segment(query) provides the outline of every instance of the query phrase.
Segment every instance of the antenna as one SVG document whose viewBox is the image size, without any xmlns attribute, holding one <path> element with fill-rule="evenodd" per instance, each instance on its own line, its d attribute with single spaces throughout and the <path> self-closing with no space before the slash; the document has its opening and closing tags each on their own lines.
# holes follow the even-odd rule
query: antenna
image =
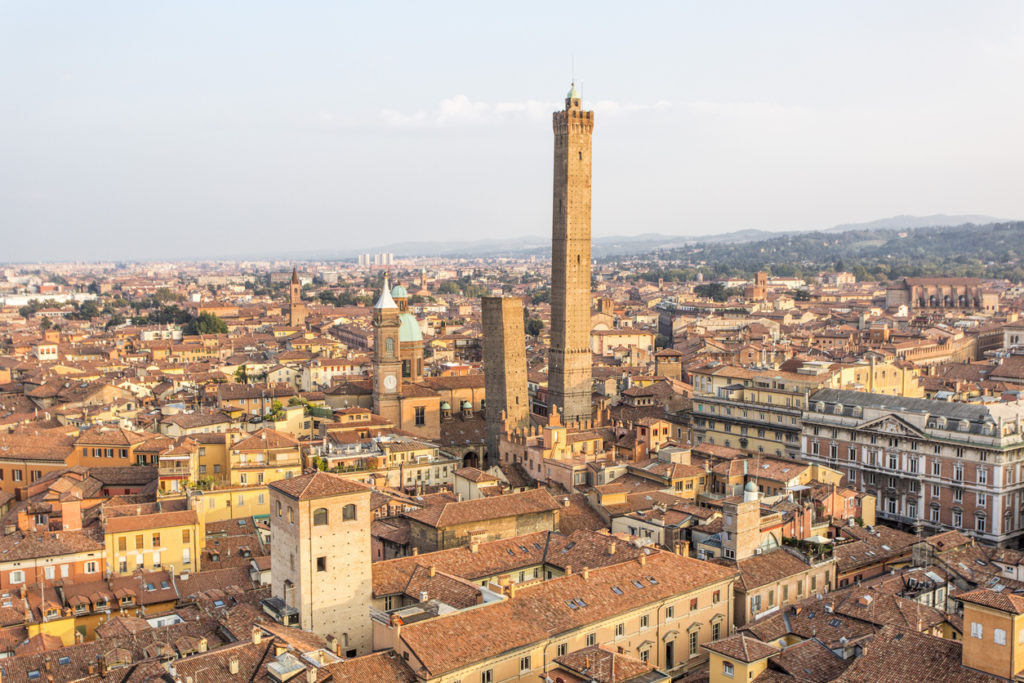
<svg viewBox="0 0 1024 683">
<path fill-rule="evenodd" d="M 574 56 L 575 55 L 571 56 L 571 83 L 573 86 L 575 82 L 574 69 Z"/>
</svg>

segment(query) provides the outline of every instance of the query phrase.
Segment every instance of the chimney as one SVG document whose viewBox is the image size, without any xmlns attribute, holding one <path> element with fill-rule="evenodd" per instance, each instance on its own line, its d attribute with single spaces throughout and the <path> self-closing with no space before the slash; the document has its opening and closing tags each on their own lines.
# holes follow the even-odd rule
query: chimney
<svg viewBox="0 0 1024 683">
<path fill-rule="evenodd" d="M 228 667 L 230 675 L 237 675 L 239 671 L 239 663 L 237 658 L 233 657 L 229 660 Z"/>
<path fill-rule="evenodd" d="M 340 655 L 340 647 L 337 638 L 333 634 L 329 634 L 326 639 L 329 650 L 337 655 Z"/>
<path fill-rule="evenodd" d="M 420 591 L 419 596 L 420 603 L 421 602 L 425 602 L 429 599 L 429 595 L 427 591 Z"/>
<path fill-rule="evenodd" d="M 646 564 L 646 556 L 645 554 L 641 554 L 638 559 L 640 566 L 645 566 Z"/>
<path fill-rule="evenodd" d="M 573 568 L 572 565 L 566 565 L 565 570 L 565 575 L 568 576 L 572 575 Z"/>
<path fill-rule="evenodd" d="M 254 625 L 251 632 L 251 636 L 253 644 L 260 644 L 262 637 L 262 631 L 259 627 Z"/>
<path fill-rule="evenodd" d="M 436 566 L 432 565 L 431 565 L 428 570 L 428 574 L 431 578 L 435 577 L 436 573 Z"/>
<path fill-rule="evenodd" d="M 306 677 L 307 683 L 315 683 L 317 678 L 317 669 L 314 667 L 306 670 Z"/>
<path fill-rule="evenodd" d="M 208 646 L 208 642 L 206 638 L 200 638 L 198 645 L 198 652 L 203 653 L 207 652 Z"/>
<path fill-rule="evenodd" d="M 584 580 L 587 580 L 589 577 L 589 568 L 585 566 L 582 569 L 581 573 Z"/>
<path fill-rule="evenodd" d="M 418 547 L 413 547 L 412 550 L 412 556 L 417 556 L 419 551 L 418 552 Z"/>
<path fill-rule="evenodd" d="M 616 552 L 616 540 L 611 540 L 608 545 L 607 550 L 607 554 L 610 556 L 614 556 Z"/>
</svg>

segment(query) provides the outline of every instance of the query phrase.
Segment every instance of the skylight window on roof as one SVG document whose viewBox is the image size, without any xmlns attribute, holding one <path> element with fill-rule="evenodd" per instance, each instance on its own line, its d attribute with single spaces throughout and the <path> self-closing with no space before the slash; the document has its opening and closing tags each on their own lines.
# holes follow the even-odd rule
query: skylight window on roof
<svg viewBox="0 0 1024 683">
<path fill-rule="evenodd" d="M 565 547 L 566 550 L 570 550 L 574 548 L 576 544 L 576 542 L 569 542 Z"/>
<path fill-rule="evenodd" d="M 62 656 L 58 658 L 58 664 L 61 665 L 65 665 L 70 664 L 71 660 L 70 657 L 66 656 Z"/>
<path fill-rule="evenodd" d="M 507 552 L 510 556 L 514 556 L 515 554 L 513 549 L 509 548 L 508 547 Z"/>
<path fill-rule="evenodd" d="M 533 545 L 537 550 L 541 550 L 542 549 L 540 544 L 536 542 L 534 542 Z"/>
<path fill-rule="evenodd" d="M 657 585 L 658 581 L 652 576 L 648 576 L 647 579 L 651 585 Z"/>
<path fill-rule="evenodd" d="M 644 585 L 639 581 L 634 579 L 633 581 L 632 579 L 632 583 L 636 588 L 640 589 L 644 588 Z"/>
<path fill-rule="evenodd" d="M 575 600 L 571 600 L 566 603 L 572 610 L 577 610 L 578 606 L 576 605 Z"/>
<path fill-rule="evenodd" d="M 528 550 L 526 546 L 523 545 L 519 545 L 520 549 L 525 553 L 528 553 Z"/>
<path fill-rule="evenodd" d="M 215 600 L 214 603 L 213 603 L 215 607 L 220 608 L 224 607 L 225 603 L 221 600 Z"/>
<path fill-rule="evenodd" d="M 622 595 L 623 591 L 617 586 L 612 586 L 611 589 L 614 593 L 618 595 Z"/>
<path fill-rule="evenodd" d="M 161 588 L 164 589 L 168 589 L 170 586 L 170 584 L 166 581 L 161 581 Z"/>
<path fill-rule="evenodd" d="M 815 612 L 813 611 L 808 612 L 807 618 L 809 619 L 809 620 L 814 618 L 815 616 Z"/>
<path fill-rule="evenodd" d="M 835 618 L 832 618 L 828 623 L 830 627 L 837 628 L 841 625 L 841 621 Z"/>
<path fill-rule="evenodd" d="M 33 670 L 28 672 L 28 679 L 33 680 L 35 680 L 40 679 L 41 675 L 39 670 Z"/>
</svg>

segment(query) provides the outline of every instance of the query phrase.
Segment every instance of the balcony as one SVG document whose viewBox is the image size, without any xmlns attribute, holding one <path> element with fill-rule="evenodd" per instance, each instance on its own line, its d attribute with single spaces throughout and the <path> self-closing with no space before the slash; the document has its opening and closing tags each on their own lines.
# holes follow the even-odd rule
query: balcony
<svg viewBox="0 0 1024 683">
<path fill-rule="evenodd" d="M 187 465 L 183 466 L 173 465 L 168 465 L 160 464 L 158 468 L 158 473 L 161 478 L 189 478 L 191 474 L 190 467 Z"/>
</svg>

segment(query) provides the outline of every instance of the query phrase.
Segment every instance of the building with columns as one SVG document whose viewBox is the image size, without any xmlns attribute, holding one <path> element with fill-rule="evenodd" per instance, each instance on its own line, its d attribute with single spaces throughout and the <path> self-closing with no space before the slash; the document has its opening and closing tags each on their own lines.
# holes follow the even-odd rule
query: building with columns
<svg viewBox="0 0 1024 683">
<path fill-rule="evenodd" d="M 878 519 L 934 532 L 954 529 L 967 531 L 978 540 L 1005 547 L 1016 546 L 1024 531 L 1024 402 L 979 405 L 828 389 L 812 393 L 802 416 L 801 447 L 805 458 L 843 472 L 846 486 L 876 495 Z"/>
<path fill-rule="evenodd" d="M 549 388 L 550 404 L 557 406 L 567 422 L 589 420 L 592 416 L 591 396 L 592 368 L 590 347 L 591 297 L 591 146 L 594 119 L 592 111 L 582 111 L 580 95 L 573 84 L 565 99 L 565 110 L 553 113 L 554 145 L 551 315 L 551 343 L 549 355 Z"/>
<path fill-rule="evenodd" d="M 987 291 L 979 278 L 906 278 L 886 290 L 886 308 L 893 308 L 904 305 L 915 311 L 942 308 L 982 310 L 994 313 L 998 311 L 999 295 L 995 292 Z"/>
</svg>

